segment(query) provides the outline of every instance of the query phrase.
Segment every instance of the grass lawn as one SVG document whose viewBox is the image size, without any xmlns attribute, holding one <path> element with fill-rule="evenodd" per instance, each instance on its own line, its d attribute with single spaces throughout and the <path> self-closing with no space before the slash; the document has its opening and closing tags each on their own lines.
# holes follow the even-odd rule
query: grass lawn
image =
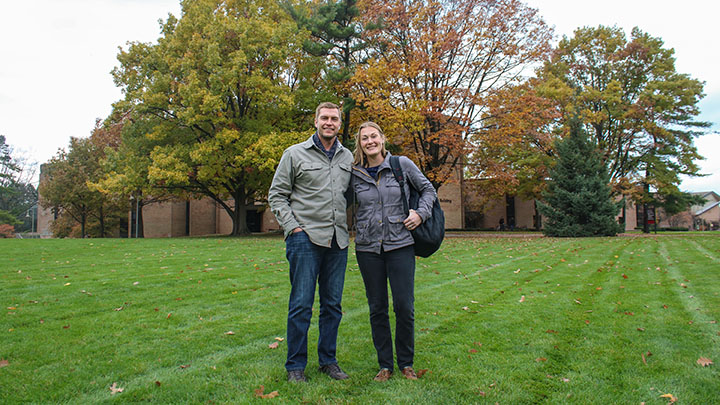
<svg viewBox="0 0 720 405">
<path fill-rule="evenodd" d="M 428 372 L 415 383 L 396 376 L 383 385 L 372 381 L 378 367 L 371 341 L 367 307 L 362 281 L 351 247 L 343 301 L 344 317 L 340 327 L 337 358 L 351 379 L 337 382 L 317 372 L 317 315 L 313 319 L 310 334 L 309 384 L 290 384 L 285 381 L 285 342 L 277 340 L 285 335 L 289 281 L 283 241 L 277 237 L 227 238 L 48 240 L 0 240 L 0 403 L 282 403 L 531 403 L 666 404 L 670 393 L 680 404 L 720 403 L 720 237 L 715 234 L 667 234 L 659 236 L 577 239 L 522 238 L 448 238 L 437 255 L 416 262 L 416 369 Z M 266 394 L 277 391 L 279 396 L 271 399 L 255 396 L 262 385 Z M 704 368 L 696 361 L 706 357 L 715 363 Z"/>
</svg>

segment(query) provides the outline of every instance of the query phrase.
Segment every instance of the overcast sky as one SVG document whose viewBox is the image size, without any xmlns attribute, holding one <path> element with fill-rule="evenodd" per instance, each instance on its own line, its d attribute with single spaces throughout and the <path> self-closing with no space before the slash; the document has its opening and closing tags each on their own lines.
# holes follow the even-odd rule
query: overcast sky
<svg viewBox="0 0 720 405">
<path fill-rule="evenodd" d="M 119 45 L 125 47 L 128 41 L 154 42 L 159 36 L 158 20 L 167 18 L 168 13 L 180 16 L 179 0 L 61 0 L 11 1 L 0 1 L 0 134 L 5 135 L 9 144 L 23 151 L 40 163 L 47 161 L 61 148 L 67 147 L 71 136 L 84 137 L 90 134 L 96 119 L 108 117 L 113 102 L 123 98 L 120 90 L 114 85 L 110 72 L 117 64 L 116 57 Z M 687 191 L 720 191 L 720 53 L 713 44 L 719 35 L 717 17 L 720 13 L 720 3 L 703 0 L 688 0 L 681 2 L 666 0 L 608 0 L 604 1 L 528 0 L 528 4 L 538 9 L 548 24 L 555 27 L 558 39 L 582 26 L 615 25 L 624 28 L 628 36 L 633 26 L 665 41 L 665 47 L 675 49 L 677 71 L 705 82 L 706 97 L 700 104 L 702 111 L 701 120 L 713 122 L 712 133 L 698 138 L 696 144 L 701 154 L 708 159 L 699 162 L 703 172 L 711 176 L 683 180 L 681 188 Z"/>
</svg>

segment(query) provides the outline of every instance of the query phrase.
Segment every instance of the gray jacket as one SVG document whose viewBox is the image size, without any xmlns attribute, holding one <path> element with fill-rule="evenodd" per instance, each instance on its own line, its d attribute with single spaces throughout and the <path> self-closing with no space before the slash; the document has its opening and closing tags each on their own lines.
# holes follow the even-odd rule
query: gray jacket
<svg viewBox="0 0 720 405">
<path fill-rule="evenodd" d="M 400 187 L 393 174 L 389 162 L 390 155 L 389 151 L 383 163 L 379 167 L 377 181 L 372 178 L 362 166 L 354 166 L 352 176 L 351 187 L 356 195 L 357 209 L 357 219 L 356 250 L 362 252 L 369 252 L 380 253 L 381 249 L 389 251 L 414 244 L 410 231 L 405 228 L 403 221 L 407 218 L 401 198 Z M 405 177 L 405 194 L 408 199 L 411 192 L 409 182 L 422 194 L 416 211 L 423 221 L 430 217 L 432 213 L 432 205 L 437 195 L 435 189 L 429 181 L 409 158 L 400 155 L 399 161 Z"/>
<path fill-rule="evenodd" d="M 292 146 L 285 150 L 277 168 L 268 193 L 268 199 L 270 207 L 287 237 L 295 228 L 300 227 L 306 232 L 313 244 L 330 248 L 334 234 L 340 248 L 345 249 L 349 244 L 349 235 L 347 225 L 346 201 L 345 194 L 349 184 L 353 157 L 352 153 L 339 142 L 332 160 L 328 159 L 327 155 L 316 146 L 311 137 L 306 141 Z"/>
</svg>

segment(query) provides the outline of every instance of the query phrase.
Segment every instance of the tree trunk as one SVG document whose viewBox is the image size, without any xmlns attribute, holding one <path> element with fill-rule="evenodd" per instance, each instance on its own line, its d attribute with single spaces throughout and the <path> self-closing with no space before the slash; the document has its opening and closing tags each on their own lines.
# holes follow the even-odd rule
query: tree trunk
<svg viewBox="0 0 720 405">
<path fill-rule="evenodd" d="M 85 230 L 86 226 L 86 215 L 84 211 L 81 214 L 81 238 L 85 238 L 86 236 Z"/>
<path fill-rule="evenodd" d="M 105 218 L 102 205 L 99 208 L 99 214 L 98 216 L 100 228 L 100 236 L 101 238 L 105 238 Z"/>
<path fill-rule="evenodd" d="M 235 193 L 234 208 L 233 212 L 231 213 L 231 217 L 233 221 L 233 228 L 230 236 L 248 235 L 250 233 L 247 227 L 247 212 L 245 202 L 245 195 L 244 191 L 240 190 Z"/>
<path fill-rule="evenodd" d="M 342 143 L 344 146 L 348 146 L 348 142 L 350 138 L 349 129 L 351 113 L 349 109 L 344 112 L 343 120 L 342 137 Z M 346 93 L 344 96 L 344 100 L 348 100 L 350 95 Z"/>
<path fill-rule="evenodd" d="M 144 205 L 145 205 L 143 201 L 141 200 L 138 207 L 136 215 L 137 217 L 137 227 L 136 231 L 137 233 L 137 237 L 141 238 L 145 238 L 144 237 L 143 214 L 142 213 Z"/>
</svg>

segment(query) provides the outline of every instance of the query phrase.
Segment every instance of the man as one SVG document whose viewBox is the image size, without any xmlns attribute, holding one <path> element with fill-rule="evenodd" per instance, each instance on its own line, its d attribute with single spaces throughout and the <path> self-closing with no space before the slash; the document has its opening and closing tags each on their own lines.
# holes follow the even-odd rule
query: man
<svg viewBox="0 0 720 405">
<path fill-rule="evenodd" d="M 351 152 L 338 141 L 337 135 L 341 126 L 340 109 L 336 104 L 326 102 L 317 106 L 314 123 L 317 130 L 307 141 L 292 146 L 285 150 L 277 168 L 269 192 L 269 204 L 284 232 L 286 243 L 286 256 L 289 262 L 291 287 L 287 326 L 287 338 L 288 352 L 285 366 L 288 373 L 288 382 L 306 382 L 304 371 L 307 364 L 307 335 L 311 319 L 316 283 L 319 287 L 320 305 L 318 351 L 320 371 L 337 380 L 349 378 L 338 366 L 336 356 L 336 346 L 338 327 L 342 316 L 341 303 L 349 241 L 346 216 L 346 199 L 344 194 L 349 184 L 353 156 Z"/>
</svg>

